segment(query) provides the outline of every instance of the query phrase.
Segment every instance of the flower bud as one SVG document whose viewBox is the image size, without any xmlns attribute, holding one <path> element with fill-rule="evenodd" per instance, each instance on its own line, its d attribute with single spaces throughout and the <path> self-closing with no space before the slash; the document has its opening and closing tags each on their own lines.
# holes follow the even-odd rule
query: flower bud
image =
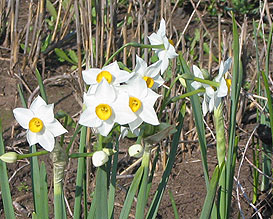
<svg viewBox="0 0 273 219">
<path fill-rule="evenodd" d="M 108 160 L 109 159 L 107 154 L 103 151 L 98 151 L 94 152 L 94 153 L 92 157 L 92 162 L 95 167 L 98 167 L 104 165 Z"/>
<path fill-rule="evenodd" d="M 142 146 L 143 145 L 137 144 L 130 146 L 128 150 L 130 156 L 133 157 L 138 158 L 142 157 L 144 150 Z"/>
<path fill-rule="evenodd" d="M 17 161 L 18 154 L 15 152 L 8 152 L 0 156 L 0 159 L 5 162 L 8 163 L 13 163 Z"/>
</svg>

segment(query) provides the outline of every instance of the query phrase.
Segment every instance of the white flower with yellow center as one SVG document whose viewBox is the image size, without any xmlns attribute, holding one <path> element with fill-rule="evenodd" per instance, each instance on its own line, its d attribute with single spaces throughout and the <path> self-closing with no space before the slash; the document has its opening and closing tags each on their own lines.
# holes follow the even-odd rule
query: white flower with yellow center
<svg viewBox="0 0 273 219">
<path fill-rule="evenodd" d="M 132 73 L 135 75 L 137 75 L 143 79 L 146 83 L 148 88 L 155 89 L 156 89 L 161 86 L 164 82 L 163 78 L 161 77 L 159 73 L 161 66 L 162 61 L 160 60 L 153 64 L 149 66 L 147 66 L 147 64 L 143 59 L 136 55 L 136 66 Z"/>
<path fill-rule="evenodd" d="M 151 44 L 152 45 L 164 45 L 164 49 L 154 48 L 153 49 L 156 53 L 159 58 L 159 60 L 162 60 L 161 67 L 161 74 L 163 74 L 168 67 L 169 63 L 169 59 L 172 59 L 179 55 L 175 52 L 175 49 L 173 45 L 173 42 L 166 37 L 166 28 L 165 21 L 163 18 L 160 23 L 160 26 L 157 32 L 158 33 L 153 33 L 148 37 Z"/>
<path fill-rule="evenodd" d="M 47 104 L 39 95 L 32 103 L 29 109 L 23 108 L 17 108 L 13 110 L 15 118 L 22 127 L 27 130 L 27 140 L 30 145 L 35 145 L 33 144 L 39 143 L 44 149 L 48 151 L 52 151 L 54 147 L 55 143 L 55 137 L 63 134 L 68 131 L 59 123 L 57 119 L 54 118 L 53 107 L 54 109 L 54 104 Z"/>
<path fill-rule="evenodd" d="M 159 95 L 147 87 L 145 81 L 138 77 L 135 77 L 134 80 L 129 80 L 127 84 L 121 87 L 121 90 L 125 90 L 128 94 L 130 98 L 129 101 L 129 105 L 131 109 L 131 110 L 137 117 L 135 120 L 130 122 L 129 126 L 132 132 L 135 130 L 144 122 L 154 125 L 159 125 L 159 122 L 155 111 L 153 107 L 154 104 L 160 95 Z"/>
<path fill-rule="evenodd" d="M 83 79 L 86 84 L 90 85 L 90 91 L 88 92 L 94 93 L 96 89 L 98 84 L 102 81 L 103 77 L 109 84 L 116 86 L 120 85 L 120 83 L 123 83 L 129 80 L 132 75 L 128 72 L 120 69 L 116 61 L 112 63 L 102 68 L 103 69 L 97 68 L 93 68 L 86 70 L 85 69 L 82 73 L 83 75 Z"/>
<path fill-rule="evenodd" d="M 112 86 L 103 78 L 96 90 L 94 94 L 90 92 L 84 94 L 84 105 L 86 108 L 82 113 L 80 117 L 79 124 L 86 126 L 96 128 L 101 135 L 107 136 L 111 130 L 115 122 L 116 122 L 122 125 L 129 123 L 135 120 L 136 118 L 135 114 L 131 110 L 129 106 L 129 98 L 128 94 L 124 92 L 117 94 L 115 88 Z"/>
</svg>

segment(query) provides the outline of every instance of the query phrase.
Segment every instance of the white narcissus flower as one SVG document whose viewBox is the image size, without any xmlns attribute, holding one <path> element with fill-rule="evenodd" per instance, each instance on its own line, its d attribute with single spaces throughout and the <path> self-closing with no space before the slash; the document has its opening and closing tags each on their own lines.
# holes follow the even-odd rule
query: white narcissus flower
<svg viewBox="0 0 273 219">
<path fill-rule="evenodd" d="M 17 108 L 13 110 L 15 118 L 22 127 L 27 130 L 27 140 L 30 145 L 34 145 L 34 144 L 38 143 L 46 150 L 51 152 L 53 150 L 55 143 L 55 137 L 63 134 L 68 131 L 60 124 L 58 120 L 54 118 L 53 107 L 54 109 L 54 104 L 47 104 L 39 95 L 32 103 L 29 109 L 23 108 Z"/>
<path fill-rule="evenodd" d="M 195 77 L 199 78 L 204 79 L 202 71 L 195 65 L 193 65 L 193 73 Z M 196 81 L 195 81 L 191 83 L 191 86 L 196 90 L 202 87 L 203 85 L 204 87 L 204 84 L 200 82 Z"/>
<path fill-rule="evenodd" d="M 96 151 L 92 156 L 92 162 L 95 167 L 99 167 L 105 164 L 109 159 L 108 155 L 103 151 Z"/>
<path fill-rule="evenodd" d="M 156 53 L 159 58 L 159 60 L 162 60 L 161 67 L 161 74 L 163 74 L 168 67 L 169 63 L 169 59 L 172 59 L 179 55 L 175 52 L 175 49 L 171 40 L 168 40 L 167 36 L 166 38 L 166 28 L 165 21 L 163 18 L 160 23 L 160 26 L 157 32 L 158 33 L 153 33 L 148 37 L 151 45 L 164 45 L 164 49 L 154 48 L 153 49 Z"/>
<path fill-rule="evenodd" d="M 129 80 L 132 75 L 128 72 L 120 69 L 116 61 L 112 63 L 102 68 L 103 69 L 97 68 L 91 68 L 82 72 L 83 76 L 83 79 L 86 84 L 90 85 L 89 91 L 90 93 L 94 93 L 98 85 L 102 80 L 104 78 L 110 84 L 116 86 L 120 85 L 120 83 L 123 83 Z"/>
<path fill-rule="evenodd" d="M 137 117 L 135 120 L 130 122 L 129 126 L 132 132 L 136 129 L 144 122 L 154 125 L 159 125 L 159 122 L 155 111 L 153 107 L 154 104 L 160 95 L 159 95 L 147 87 L 145 81 L 138 77 L 135 77 L 134 80 L 129 80 L 127 84 L 121 87 L 121 90 L 125 90 L 128 94 L 130 98 L 129 101 L 129 105 L 131 109 L 131 110 Z"/>
<path fill-rule="evenodd" d="M 136 116 L 131 110 L 129 106 L 129 98 L 128 94 L 124 92 L 117 94 L 115 88 L 107 82 L 105 78 L 103 78 L 96 90 L 94 94 L 89 92 L 84 94 L 84 104 L 86 108 L 82 113 L 80 117 L 79 124 L 86 126 L 96 128 L 101 135 L 107 136 L 111 130 L 115 122 L 116 122 L 122 125 L 129 123 L 135 120 Z"/>
<path fill-rule="evenodd" d="M 211 87 L 209 85 L 205 85 L 203 84 L 206 90 L 206 92 L 204 96 L 204 100 L 202 105 L 203 109 L 203 115 L 207 115 L 206 114 L 208 111 L 211 112 L 215 109 L 213 108 L 217 108 L 221 102 L 221 98 L 227 96 L 229 88 L 228 86 L 230 82 L 225 79 L 224 76 L 231 66 L 232 60 L 232 58 L 230 58 L 225 61 L 220 63 L 219 74 L 215 77 L 214 81 L 220 84 L 215 90 Z"/>
<path fill-rule="evenodd" d="M 147 66 L 147 64 L 143 59 L 136 55 L 136 66 L 132 73 L 141 77 L 146 83 L 148 88 L 155 89 L 156 89 L 161 86 L 164 82 L 163 78 L 161 77 L 159 73 L 160 71 L 162 61 L 160 60 L 153 64 L 149 66 Z"/>
</svg>

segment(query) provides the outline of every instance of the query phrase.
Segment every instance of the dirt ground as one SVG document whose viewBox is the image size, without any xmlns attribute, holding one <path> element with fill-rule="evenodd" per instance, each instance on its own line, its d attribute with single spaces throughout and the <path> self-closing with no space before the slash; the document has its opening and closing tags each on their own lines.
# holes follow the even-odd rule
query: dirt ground
<svg viewBox="0 0 273 219">
<path fill-rule="evenodd" d="M 174 218 L 174 214 L 168 193 L 168 189 L 172 191 L 180 217 L 185 219 L 198 218 L 201 212 L 206 193 L 205 183 L 200 153 L 197 143 L 190 143 L 186 146 L 186 150 L 182 150 L 182 144 L 179 148 L 176 161 L 160 206 L 157 219 Z M 12 111 L 15 107 L 21 106 L 17 90 L 17 86 L 20 82 L 17 77 L 9 72 L 9 52 L 0 46 L 0 115 L 3 125 L 5 145 L 7 151 L 16 151 L 19 153 L 28 153 L 28 145 L 24 134 L 17 135 L 23 131 L 18 125 L 14 119 Z M 46 60 L 46 76 L 50 73 L 50 77 L 59 77 L 59 80 L 54 80 L 45 85 L 49 103 L 55 103 L 55 112 L 62 110 L 65 105 L 65 111 L 76 120 L 81 109 L 80 98 L 75 89 L 75 83 L 74 79 L 61 77 L 70 71 L 70 66 L 66 63 L 57 66 L 52 64 L 52 60 L 57 58 L 53 56 Z M 11 191 L 17 218 L 30 218 L 34 208 L 32 200 L 31 188 L 30 163 L 26 160 L 7 165 L 9 172 Z M 239 213 L 238 203 L 240 203 L 246 218 L 252 218 L 253 210 L 249 205 L 246 196 L 252 199 L 252 174 L 253 169 L 249 163 L 245 160 L 241 171 L 239 181 L 244 190 L 245 196 L 240 190 L 240 200 L 238 201 L 236 195 L 236 186 L 234 186 L 232 208 L 232 218 L 237 218 Z M 69 207 L 73 211 L 77 165 L 77 161 L 74 160 L 69 163 L 66 171 L 65 186 L 65 196 Z M 240 135 L 239 150 L 237 162 L 238 167 L 241 154 L 245 147 L 248 139 L 256 124 L 255 120 L 246 119 L 240 126 L 237 133 Z M 116 217 L 122 206 L 126 192 L 125 193 L 124 188 L 129 188 L 132 178 L 117 180 L 118 186 L 115 208 L 116 208 Z M 49 156 L 46 155 L 41 158 L 46 164 L 48 175 L 49 206 L 52 219 L 53 217 L 53 198 L 52 175 L 52 165 Z M 208 163 L 211 175 L 217 163 L 215 141 L 210 137 L 208 149 Z M 175 12 L 173 16 L 174 25 L 178 31 L 182 31 L 184 26 L 180 26 L 182 16 L 184 24 L 188 20 L 189 14 L 178 8 Z M 33 92 L 38 86 L 33 73 L 26 67 L 24 74 L 25 82 Z M 269 208 L 268 215 L 263 218 L 271 218 L 271 210 L 272 200 L 266 196 L 269 192 L 260 195 L 259 201 L 267 200 L 267 203 L 261 203 L 260 208 Z M 156 172 L 152 188 L 153 193 L 155 191 L 163 173 L 162 163 L 160 163 Z M 122 151 L 126 151 L 126 148 L 130 145 L 130 141 L 124 141 L 122 145 Z M 251 162 L 252 159 L 252 150 L 250 147 L 246 155 Z M 0 217 L 4 218 L 2 202 L 0 198 Z M 209 28 L 213 31 L 216 27 L 212 18 Z M 242 116 L 247 118 L 253 112 L 246 110 Z M 224 27 L 230 34 L 231 24 L 227 23 Z M 93 177 L 91 173 L 91 179 L 90 188 L 94 188 Z M 133 161 L 129 159 L 123 165 L 128 166 Z M 72 128 L 66 137 L 67 141 L 72 134 Z M 28 91 L 24 90 L 25 97 L 28 98 L 30 94 Z M 196 24 L 192 24 L 191 30 L 196 29 Z M 73 150 L 76 150 L 78 145 L 76 143 Z M 188 131 L 185 126 L 184 132 Z M 19 60 L 23 57 L 21 53 Z"/>
</svg>

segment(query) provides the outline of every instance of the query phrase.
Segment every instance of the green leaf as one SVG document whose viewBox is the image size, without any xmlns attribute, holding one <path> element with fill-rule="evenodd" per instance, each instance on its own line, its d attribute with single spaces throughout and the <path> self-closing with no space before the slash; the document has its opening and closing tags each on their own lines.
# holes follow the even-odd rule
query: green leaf
<svg viewBox="0 0 273 219">
<path fill-rule="evenodd" d="M 48 0 L 46 2 L 46 7 L 50 14 L 54 19 L 55 21 L 57 18 L 57 12 L 53 4 Z"/>
<path fill-rule="evenodd" d="M 108 218 L 107 197 L 107 172 L 105 166 L 105 164 L 97 169 L 96 178 L 95 197 L 96 203 L 95 218 L 100 219 L 104 218 L 106 219 Z"/>
<path fill-rule="evenodd" d="M 3 206 L 4 208 L 5 218 L 15 219 L 15 216 L 12 201 L 11 195 L 8 178 L 6 163 L 1 160 L 0 161 L 0 183 L 2 195 Z M 4 154 L 5 153 L 5 149 L 4 144 L 2 133 L 2 122 L 0 118 L 0 155 Z"/>
<path fill-rule="evenodd" d="M 79 158 L 78 161 L 77 173 L 76 182 L 75 202 L 74 205 L 74 219 L 82 218 L 81 217 L 81 205 L 83 189 L 83 179 L 85 171 L 85 159 L 83 158 Z M 81 129 L 80 142 L 79 153 L 84 153 L 85 149 L 86 141 L 87 129 L 88 128 L 83 126 Z"/>
<path fill-rule="evenodd" d="M 147 219 L 151 219 L 156 217 L 159 206 L 160 203 L 168 181 L 173 165 L 175 161 L 176 153 L 180 138 L 181 131 L 183 126 L 185 112 L 186 110 L 186 105 L 185 102 L 182 106 L 181 111 L 178 118 L 179 123 L 177 127 L 176 126 L 177 131 L 174 135 L 171 146 L 171 149 L 167 163 L 166 168 L 162 176 L 161 180 L 149 209 L 149 211 L 146 217 Z"/>
<path fill-rule="evenodd" d="M 221 172 L 219 169 L 219 166 L 217 165 L 213 173 L 209 186 L 202 210 L 201 214 L 200 219 L 210 219 L 211 214 L 215 197 L 216 196 L 217 186 L 219 181 L 219 177 Z"/>
<path fill-rule="evenodd" d="M 205 130 L 203 120 L 203 116 L 202 109 L 199 96 L 197 94 L 190 96 L 190 101 L 191 99 L 193 113 L 196 127 L 198 135 L 198 139 L 200 147 L 201 152 L 202 162 L 205 179 L 207 190 L 208 188 L 209 182 L 209 178 L 207 160 L 207 147 L 206 143 Z M 183 69 L 183 73 L 190 74 L 191 74 L 190 70 L 186 62 L 183 58 L 181 54 L 179 56 L 179 60 Z M 191 92 L 195 90 L 192 88 L 191 84 L 188 80 L 186 81 L 187 87 L 187 92 Z"/>
<path fill-rule="evenodd" d="M 175 219 L 179 219 L 179 216 L 175 201 L 172 193 L 170 189 L 168 190 L 169 192 L 169 196 L 171 201 L 172 207 L 174 211 L 174 217 Z"/>
<path fill-rule="evenodd" d="M 136 173 L 129 190 L 126 197 L 122 210 L 120 214 L 120 219 L 124 219 L 128 218 L 132 204 L 134 197 L 138 189 L 140 182 L 141 181 L 144 169 L 143 166 L 140 166 Z"/>
<path fill-rule="evenodd" d="M 47 186 L 48 188 L 47 181 L 47 176 L 45 164 L 44 162 L 41 162 L 40 169 L 40 176 L 41 176 L 40 180 L 41 190 L 41 200 L 43 208 L 42 209 L 42 218 L 49 218 L 48 198 L 48 191 Z"/>
<path fill-rule="evenodd" d="M 75 51 L 71 49 L 68 50 L 68 55 L 69 55 L 71 59 L 74 63 L 76 66 L 78 63 L 78 57 Z"/>
<path fill-rule="evenodd" d="M 54 50 L 56 54 L 60 59 L 60 61 L 63 60 L 68 62 L 72 64 L 74 64 L 73 60 L 70 59 L 64 51 L 58 48 L 55 48 Z"/>
</svg>

